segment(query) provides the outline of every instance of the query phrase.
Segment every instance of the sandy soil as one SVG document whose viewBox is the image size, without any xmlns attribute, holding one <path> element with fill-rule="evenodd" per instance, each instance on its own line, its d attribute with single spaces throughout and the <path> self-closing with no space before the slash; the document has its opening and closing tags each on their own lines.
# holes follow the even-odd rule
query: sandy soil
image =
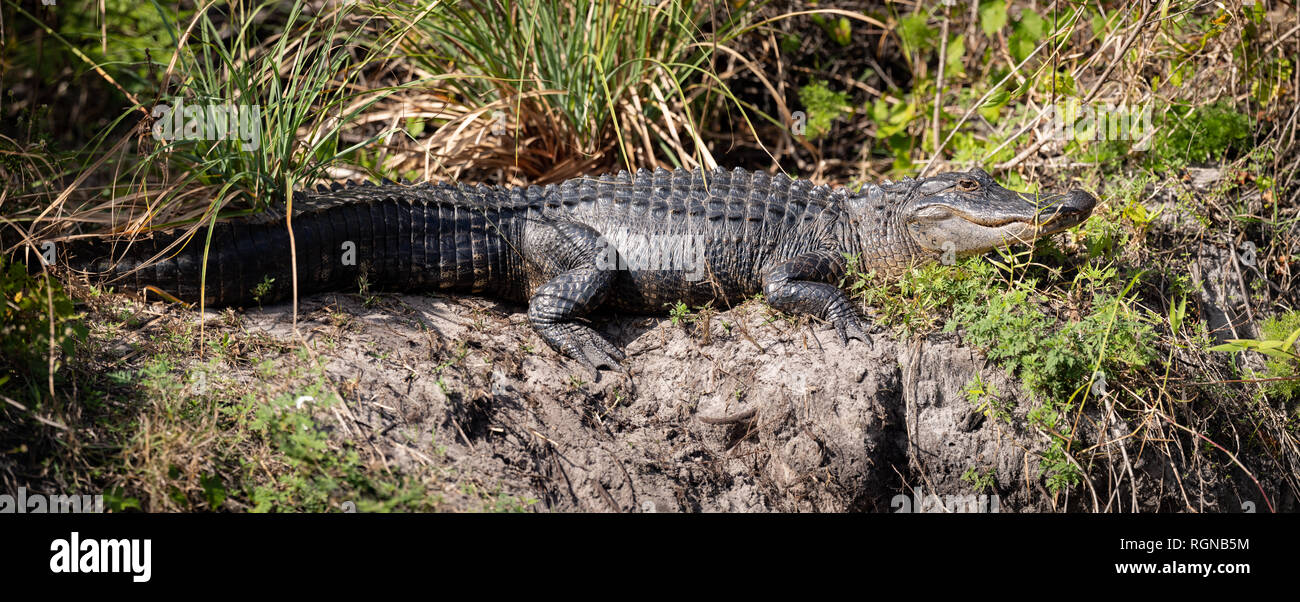
<svg viewBox="0 0 1300 602">
<path fill-rule="evenodd" d="M 965 473 L 996 471 L 992 490 L 1001 513 L 1084 508 L 1107 501 L 1047 494 L 1036 454 L 1044 448 L 1045 436 L 1027 429 L 1019 385 L 952 334 L 931 335 L 900 344 L 887 332 L 844 346 L 827 325 L 794 321 L 754 302 L 714 315 L 704 323 L 677 325 L 665 317 L 598 316 L 597 327 L 628 352 L 628 374 L 604 371 L 594 383 L 588 370 L 550 350 L 526 323 L 523 308 L 471 297 L 387 296 L 368 306 L 353 295 L 323 295 L 302 301 L 299 310 L 299 336 L 325 358 L 328 379 L 340 385 L 347 411 L 319 413 L 321 422 L 346 422 L 333 436 L 363 439 L 392 466 L 441 463 L 459 477 L 501 488 L 501 492 L 540 500 L 532 508 L 542 511 L 690 512 L 731 511 L 874 511 L 975 509 L 978 493 Z M 240 313 L 239 328 L 287 341 L 296 341 L 288 305 Z M 1153 497 L 1143 501 L 1161 508 L 1174 493 L 1161 485 L 1166 469 L 1135 455 L 1127 468 Z M 1009 419 L 985 416 L 963 393 L 978 373 L 1012 409 Z"/>
</svg>

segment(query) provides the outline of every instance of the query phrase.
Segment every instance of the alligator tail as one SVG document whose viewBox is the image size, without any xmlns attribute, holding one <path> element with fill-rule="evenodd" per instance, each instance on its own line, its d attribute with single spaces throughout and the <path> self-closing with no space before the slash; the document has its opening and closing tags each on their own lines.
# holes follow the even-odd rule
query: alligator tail
<svg viewBox="0 0 1300 602">
<path fill-rule="evenodd" d="M 202 289 L 204 305 L 211 307 L 269 304 L 288 299 L 293 293 L 292 258 L 296 258 L 298 296 L 325 291 L 398 291 L 433 287 L 447 289 L 481 289 L 491 244 L 485 237 L 482 218 L 448 203 L 391 198 L 342 204 L 295 215 L 292 220 L 294 254 L 290 251 L 290 232 L 284 220 L 261 223 L 243 219 L 213 225 L 210 244 L 207 227 L 200 228 L 186 241 L 181 230 L 162 232 L 128 242 L 76 241 L 60 247 L 59 262 L 109 286 L 131 290 L 154 289 L 183 301 L 197 304 Z M 202 269 L 206 245 L 206 276 Z"/>
</svg>

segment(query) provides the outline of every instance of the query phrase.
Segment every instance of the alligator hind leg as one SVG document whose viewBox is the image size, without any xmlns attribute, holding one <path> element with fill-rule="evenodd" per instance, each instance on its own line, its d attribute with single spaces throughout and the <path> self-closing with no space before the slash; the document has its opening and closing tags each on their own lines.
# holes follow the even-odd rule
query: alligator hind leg
<svg viewBox="0 0 1300 602">
<path fill-rule="evenodd" d="M 843 260 L 832 251 L 822 250 L 803 254 L 773 266 L 764 273 L 764 292 L 769 305 L 782 311 L 811 314 L 832 324 L 844 345 L 851 338 L 866 342 L 870 341 L 865 325 L 843 291 L 828 282 L 837 280 L 843 276 Z"/>
<path fill-rule="evenodd" d="M 617 273 L 596 261 L 607 252 L 606 244 L 596 231 L 586 226 L 570 223 L 548 224 L 535 222 L 525 240 L 525 255 L 536 260 L 529 263 L 544 274 L 555 274 L 533 293 L 529 303 L 528 318 L 535 330 L 555 350 L 588 366 L 597 377 L 599 368 L 617 369 L 625 354 L 591 328 L 576 321 L 602 304 Z"/>
</svg>

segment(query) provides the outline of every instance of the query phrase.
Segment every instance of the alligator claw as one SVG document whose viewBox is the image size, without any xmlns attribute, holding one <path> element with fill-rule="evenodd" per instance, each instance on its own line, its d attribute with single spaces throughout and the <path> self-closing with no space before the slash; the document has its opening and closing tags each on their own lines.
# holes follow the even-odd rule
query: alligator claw
<svg viewBox="0 0 1300 602">
<path fill-rule="evenodd" d="M 545 329 L 540 332 L 550 345 L 564 355 L 584 365 L 589 369 L 594 379 L 599 379 L 599 369 L 622 370 L 621 362 L 626 357 L 617 347 L 588 327 L 576 324 L 564 324 L 552 329 Z"/>
<path fill-rule="evenodd" d="M 630 374 L 627 368 L 620 363 L 626 357 L 619 350 L 596 334 L 597 343 L 592 347 L 583 348 L 581 356 L 575 357 L 579 362 L 586 365 L 591 374 L 592 382 L 599 382 L 601 376 L 600 372 L 601 368 L 620 373 L 630 379 Z"/>
<path fill-rule="evenodd" d="M 573 358 L 586 365 L 592 370 L 593 376 L 597 376 L 597 371 L 602 368 L 616 370 L 620 368 L 623 355 L 607 343 L 584 346 L 575 353 L 571 354 Z"/>
<path fill-rule="evenodd" d="M 847 345 L 850 338 L 856 339 L 865 343 L 870 343 L 870 337 L 861 319 L 855 316 L 853 316 L 835 321 L 834 325 L 841 341 L 842 345 Z"/>
</svg>

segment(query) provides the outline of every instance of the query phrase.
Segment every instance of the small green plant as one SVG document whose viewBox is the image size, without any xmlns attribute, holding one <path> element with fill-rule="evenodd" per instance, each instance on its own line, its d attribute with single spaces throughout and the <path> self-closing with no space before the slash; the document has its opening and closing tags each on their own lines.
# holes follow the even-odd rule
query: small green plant
<svg viewBox="0 0 1300 602">
<path fill-rule="evenodd" d="M 1083 474 L 1076 465 L 1070 461 L 1066 453 L 1062 440 L 1058 438 L 1053 440 L 1041 459 L 1041 469 L 1046 478 L 1046 488 L 1054 495 L 1064 489 L 1068 489 L 1079 484 Z"/>
<path fill-rule="evenodd" d="M 965 471 L 961 477 L 962 481 L 971 483 L 975 493 L 982 493 L 986 491 L 993 490 L 996 486 L 996 468 L 990 468 L 984 471 L 979 471 L 976 467 L 972 466 Z"/>
<path fill-rule="evenodd" d="M 850 44 L 852 36 L 852 25 L 848 18 L 842 17 L 835 19 L 829 19 L 820 14 L 811 14 L 811 20 L 824 30 L 839 46 L 844 47 Z"/>
<path fill-rule="evenodd" d="M 799 93 L 800 102 L 807 112 L 806 134 L 809 140 L 814 140 L 820 138 L 830 132 L 831 123 L 843 113 L 848 103 L 847 93 L 831 91 L 825 81 L 815 80 L 807 85 L 800 88 Z"/>
<path fill-rule="evenodd" d="M 690 321 L 691 311 L 688 305 L 679 300 L 675 305 L 671 306 L 669 313 L 671 323 L 679 326 L 683 326 Z"/>
<path fill-rule="evenodd" d="M 840 285 L 862 304 L 879 310 L 875 320 L 882 325 L 898 326 L 906 334 L 928 332 L 942 325 L 945 313 L 952 307 L 969 302 L 979 296 L 996 275 L 997 267 L 979 257 L 966 258 L 951 266 L 934 263 L 910 270 L 893 280 L 886 280 L 871 271 L 862 272 L 859 257 L 846 255 L 845 276 Z"/>
<path fill-rule="evenodd" d="M 1106 206 L 1080 227 L 1083 234 L 1083 242 L 1091 258 L 1111 258 L 1129 246 L 1130 231 L 1123 227 L 1120 216 Z"/>
<path fill-rule="evenodd" d="M 260 305 L 261 303 L 261 299 L 269 293 L 274 282 L 274 278 L 267 276 L 251 290 L 253 300 Z"/>
<path fill-rule="evenodd" d="M 1265 372 L 1254 375 L 1264 380 L 1264 390 L 1279 399 L 1294 400 L 1300 392 L 1300 350 L 1297 346 L 1297 342 L 1300 338 L 1300 311 L 1292 311 L 1280 315 L 1267 318 L 1262 326 L 1260 339 L 1232 339 L 1220 345 L 1211 347 L 1210 351 L 1228 352 L 1254 351 L 1267 356 Z"/>
<path fill-rule="evenodd" d="M 972 381 L 968 385 L 964 392 L 969 402 L 974 403 L 978 403 L 984 396 L 997 396 L 996 389 L 990 385 L 986 385 L 983 381 L 981 373 L 977 373 Z"/>
<path fill-rule="evenodd" d="M 964 391 L 969 402 L 976 406 L 976 410 L 980 412 L 986 417 L 1010 423 L 1012 419 L 1010 411 L 1014 407 L 1012 402 L 1002 400 L 995 387 L 984 382 L 981 374 L 977 373 L 972 381 Z"/>
<path fill-rule="evenodd" d="M 1159 168 L 1178 168 L 1190 163 L 1198 163 L 1245 154 L 1250 148 L 1251 125 L 1249 116 L 1241 112 L 1225 99 L 1214 103 L 1188 110 L 1172 107 L 1166 114 L 1164 126 L 1151 148 L 1150 156 L 1153 166 Z"/>
<path fill-rule="evenodd" d="M 503 492 L 498 492 L 491 500 L 489 504 L 485 504 L 484 509 L 489 512 L 496 513 L 526 513 L 530 511 L 530 507 L 540 501 L 534 498 L 509 495 Z"/>
<path fill-rule="evenodd" d="M 1135 309 L 1130 285 L 1119 295 L 1097 291 L 1093 306 L 1100 309 L 1052 330 L 1053 320 L 1037 306 L 1041 300 L 1034 292 L 1033 282 L 1017 281 L 1010 290 L 988 296 L 984 301 L 958 305 L 944 329 L 952 331 L 961 326 L 975 344 L 986 349 L 990 359 L 998 363 L 1023 380 L 1029 390 L 1046 399 L 1065 400 L 1072 398 L 1080 385 L 1088 381 L 1098 357 L 1108 373 L 1144 367 L 1155 355 L 1147 343 L 1152 330 L 1149 318 Z M 1095 273 L 1083 287 L 1103 292 L 1116 275 L 1114 268 Z"/>
<path fill-rule="evenodd" d="M 366 270 L 362 270 L 357 279 L 358 293 L 362 298 L 363 305 L 366 307 L 372 307 L 378 304 L 381 298 L 379 295 L 371 294 L 370 284 Z"/>
</svg>

